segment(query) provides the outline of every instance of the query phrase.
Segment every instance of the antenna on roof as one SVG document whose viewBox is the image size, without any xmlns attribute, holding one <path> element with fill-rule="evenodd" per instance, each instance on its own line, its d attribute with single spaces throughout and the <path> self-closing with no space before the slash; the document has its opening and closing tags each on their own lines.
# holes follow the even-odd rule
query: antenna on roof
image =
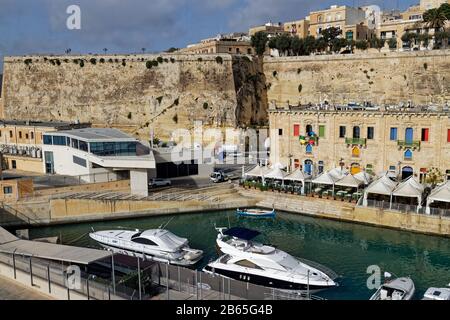
<svg viewBox="0 0 450 320">
<path fill-rule="evenodd" d="M 160 225 L 159 228 L 160 229 L 165 229 L 169 223 L 173 220 L 174 217 L 171 217 L 168 222 L 164 225 Z"/>
</svg>

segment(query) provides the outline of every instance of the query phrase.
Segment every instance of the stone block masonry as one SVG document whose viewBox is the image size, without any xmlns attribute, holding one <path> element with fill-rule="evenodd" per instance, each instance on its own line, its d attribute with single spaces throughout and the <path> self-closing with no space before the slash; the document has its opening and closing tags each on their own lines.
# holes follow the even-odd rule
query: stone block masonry
<svg viewBox="0 0 450 320">
<path fill-rule="evenodd" d="M 267 121 L 267 105 L 263 91 L 265 84 L 261 63 L 253 58 L 245 56 L 235 57 L 226 54 L 218 55 L 204 55 L 160 54 L 162 55 L 48 56 L 9 57 L 4 58 L 3 99 L 2 117 L 7 119 L 90 122 L 95 126 L 114 126 L 124 129 L 142 139 L 148 139 L 152 128 L 157 138 L 167 138 L 177 128 L 193 129 L 193 120 L 202 121 L 205 126 L 235 127 L 256 124 Z"/>
</svg>

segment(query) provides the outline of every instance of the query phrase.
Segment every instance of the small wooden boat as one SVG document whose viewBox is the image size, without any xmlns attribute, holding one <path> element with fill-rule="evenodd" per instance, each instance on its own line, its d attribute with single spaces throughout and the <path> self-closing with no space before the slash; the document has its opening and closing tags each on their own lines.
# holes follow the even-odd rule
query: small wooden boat
<svg viewBox="0 0 450 320">
<path fill-rule="evenodd" d="M 238 216 L 247 217 L 251 217 L 268 218 L 272 218 L 276 216 L 276 214 L 275 209 L 270 210 L 250 209 L 237 209 L 237 214 Z"/>
</svg>

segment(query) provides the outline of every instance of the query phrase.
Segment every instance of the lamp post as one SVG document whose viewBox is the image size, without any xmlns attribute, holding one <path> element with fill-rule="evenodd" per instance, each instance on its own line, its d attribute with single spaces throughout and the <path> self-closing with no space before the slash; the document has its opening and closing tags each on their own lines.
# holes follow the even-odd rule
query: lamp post
<svg viewBox="0 0 450 320">
<path fill-rule="evenodd" d="M 398 163 L 398 173 L 397 180 L 400 181 L 401 179 L 401 167 L 402 163 L 400 160 Z"/>
</svg>

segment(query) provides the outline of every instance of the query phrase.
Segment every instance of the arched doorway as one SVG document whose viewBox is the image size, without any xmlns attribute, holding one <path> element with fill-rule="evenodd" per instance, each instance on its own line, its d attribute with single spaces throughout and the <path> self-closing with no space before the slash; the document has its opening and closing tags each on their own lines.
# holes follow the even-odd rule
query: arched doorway
<svg viewBox="0 0 450 320">
<path fill-rule="evenodd" d="M 414 171 L 413 168 L 412 168 L 408 166 L 409 167 L 404 167 L 402 170 L 402 180 L 404 180 L 412 176 L 413 176 Z"/>
<path fill-rule="evenodd" d="M 304 172 L 309 174 L 312 175 L 313 167 L 313 161 L 311 160 L 305 160 L 304 165 Z"/>
<path fill-rule="evenodd" d="M 360 164 L 356 163 L 353 163 L 351 166 L 351 174 L 354 175 L 355 175 L 361 172 L 362 171 L 361 168 Z"/>
<path fill-rule="evenodd" d="M 306 124 L 306 135 L 308 136 L 312 136 L 313 134 L 313 130 L 312 125 L 308 124 L 307 126 Z"/>
</svg>

